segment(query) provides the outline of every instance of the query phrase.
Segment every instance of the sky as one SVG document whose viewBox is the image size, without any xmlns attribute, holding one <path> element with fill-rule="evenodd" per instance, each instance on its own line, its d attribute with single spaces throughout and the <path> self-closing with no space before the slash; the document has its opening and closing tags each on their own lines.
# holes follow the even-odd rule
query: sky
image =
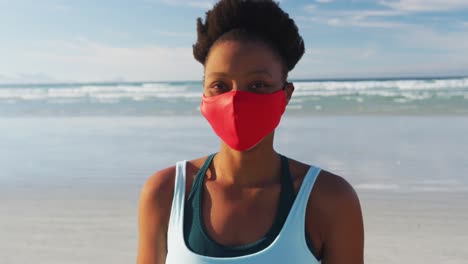
<svg viewBox="0 0 468 264">
<path fill-rule="evenodd" d="M 0 83 L 143 81 L 168 81 L 201 80 L 204 68 L 192 58 L 192 46 L 196 39 L 196 18 L 202 16 L 217 1 L 205 0 L 40 0 L 0 0 Z M 468 76 L 468 0 L 281 0 L 279 4 L 295 21 L 305 42 L 306 52 L 302 59 L 290 74 L 291 79 L 351 78 L 455 76 Z"/>
</svg>

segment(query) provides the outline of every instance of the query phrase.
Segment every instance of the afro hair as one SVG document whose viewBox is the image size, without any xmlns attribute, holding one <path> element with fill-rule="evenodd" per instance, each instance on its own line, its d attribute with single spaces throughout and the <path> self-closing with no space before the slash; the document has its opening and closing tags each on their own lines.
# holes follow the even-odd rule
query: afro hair
<svg viewBox="0 0 468 264">
<path fill-rule="evenodd" d="M 271 0 L 221 0 L 210 10 L 206 14 L 205 22 L 203 23 L 201 18 L 197 18 L 197 41 L 193 46 L 193 52 L 195 59 L 204 65 L 211 47 L 219 40 L 223 40 L 228 33 L 236 32 L 228 39 L 233 39 L 244 40 L 246 37 L 252 40 L 261 40 L 274 49 L 280 56 L 289 72 L 293 69 L 304 53 L 304 43 L 293 20 L 279 7 L 278 3 Z"/>
</svg>

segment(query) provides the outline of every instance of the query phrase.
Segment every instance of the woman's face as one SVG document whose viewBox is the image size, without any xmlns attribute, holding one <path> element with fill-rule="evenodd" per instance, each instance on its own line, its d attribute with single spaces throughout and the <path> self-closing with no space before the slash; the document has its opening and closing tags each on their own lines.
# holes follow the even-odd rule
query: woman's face
<svg viewBox="0 0 468 264">
<path fill-rule="evenodd" d="M 284 85 L 283 67 L 281 61 L 276 54 L 266 45 L 258 41 L 226 41 L 216 44 L 212 47 L 205 63 L 204 96 L 215 96 L 229 91 L 236 90 L 247 91 L 257 93 L 272 93 L 282 89 Z M 291 83 L 285 89 L 288 101 L 291 96 L 294 89 Z"/>
</svg>

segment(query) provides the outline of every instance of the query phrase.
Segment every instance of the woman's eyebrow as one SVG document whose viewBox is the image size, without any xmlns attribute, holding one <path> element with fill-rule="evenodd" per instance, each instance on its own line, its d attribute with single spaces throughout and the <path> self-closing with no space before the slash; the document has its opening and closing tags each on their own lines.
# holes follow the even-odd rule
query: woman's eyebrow
<svg viewBox="0 0 468 264">
<path fill-rule="evenodd" d="M 212 72 L 208 74 L 207 77 L 224 77 L 228 76 L 228 74 L 224 72 Z"/>
<path fill-rule="evenodd" d="M 247 72 L 245 75 L 267 75 L 271 78 L 273 78 L 273 77 L 270 72 L 266 69 L 257 69 L 259 70 L 255 70 Z"/>
</svg>

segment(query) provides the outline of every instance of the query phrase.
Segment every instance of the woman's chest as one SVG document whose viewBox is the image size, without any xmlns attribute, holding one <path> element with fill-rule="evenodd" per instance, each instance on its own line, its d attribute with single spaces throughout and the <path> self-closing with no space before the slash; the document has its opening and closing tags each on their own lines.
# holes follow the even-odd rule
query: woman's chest
<svg viewBox="0 0 468 264">
<path fill-rule="evenodd" d="M 201 203 L 201 221 L 206 233 L 214 240 L 222 245 L 233 246 L 246 245 L 257 241 L 266 235 L 272 226 L 278 216 L 278 209 L 280 201 L 280 185 L 266 189 L 252 191 L 250 192 L 220 189 L 207 184 L 204 188 Z"/>
<path fill-rule="evenodd" d="M 223 245 L 230 246 L 236 246 L 249 244 L 257 241 L 265 236 L 272 227 L 276 219 L 280 216 L 279 207 L 281 200 L 281 184 L 267 188 L 252 190 L 244 190 L 224 188 L 216 185 L 209 181 L 205 181 L 198 191 L 201 195 L 200 206 L 199 210 L 200 214 L 200 222 L 204 230 L 210 238 Z M 306 221 L 306 233 L 313 242 L 316 248 L 321 248 L 321 244 L 318 223 L 323 223 L 318 218 L 321 216 L 309 211 L 316 207 L 313 204 L 314 201 L 310 201 L 307 207 Z M 297 166 L 290 164 L 291 177 L 293 180 L 294 196 L 298 193 L 305 175 L 309 167 L 305 166 Z M 194 170 L 187 170 L 187 196 L 190 192 L 194 178 L 198 171 L 195 165 Z"/>
</svg>

